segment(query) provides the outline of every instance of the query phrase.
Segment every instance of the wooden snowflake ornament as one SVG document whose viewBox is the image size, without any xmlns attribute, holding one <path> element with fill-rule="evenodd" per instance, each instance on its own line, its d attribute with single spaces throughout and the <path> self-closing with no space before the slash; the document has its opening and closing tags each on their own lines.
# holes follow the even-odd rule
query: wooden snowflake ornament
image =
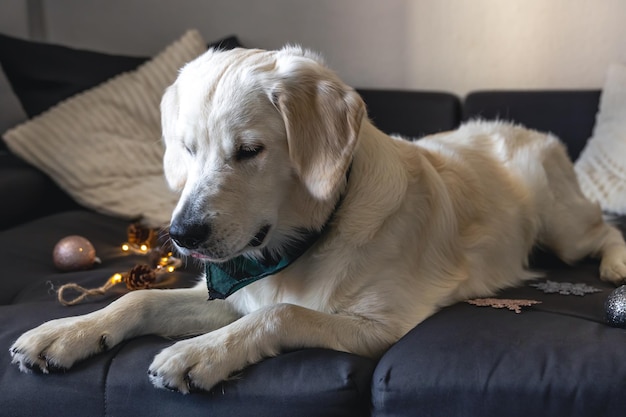
<svg viewBox="0 0 626 417">
<path fill-rule="evenodd" d="M 536 304 L 540 304 L 542 302 L 534 300 L 512 299 L 481 298 L 477 299 L 467 300 L 467 303 L 477 306 L 486 306 L 499 309 L 504 308 L 513 311 L 518 314 L 522 312 L 522 307 L 528 307 Z"/>
</svg>

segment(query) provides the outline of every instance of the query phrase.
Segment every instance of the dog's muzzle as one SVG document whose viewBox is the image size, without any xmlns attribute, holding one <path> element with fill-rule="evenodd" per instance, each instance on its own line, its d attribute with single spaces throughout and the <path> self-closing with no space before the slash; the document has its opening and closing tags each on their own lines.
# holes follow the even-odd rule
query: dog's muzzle
<svg viewBox="0 0 626 417">
<path fill-rule="evenodd" d="M 174 220 L 170 226 L 169 234 L 174 243 L 181 248 L 193 251 L 201 249 L 210 238 L 212 231 L 210 225 L 203 223 L 192 223 Z M 246 246 L 253 248 L 257 248 L 261 246 L 266 239 L 271 228 L 272 227 L 268 224 L 261 227 L 259 230 L 249 242 Z"/>
</svg>

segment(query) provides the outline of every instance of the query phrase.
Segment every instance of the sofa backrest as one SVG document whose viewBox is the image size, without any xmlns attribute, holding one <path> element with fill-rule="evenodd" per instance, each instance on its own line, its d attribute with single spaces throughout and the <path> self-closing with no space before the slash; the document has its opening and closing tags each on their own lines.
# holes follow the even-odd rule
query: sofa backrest
<svg viewBox="0 0 626 417">
<path fill-rule="evenodd" d="M 529 128 L 552 133 L 559 137 L 566 145 L 571 159 L 575 161 L 592 134 L 601 94 L 600 90 L 570 90 L 566 91 L 556 90 L 548 91 L 480 91 L 471 93 L 466 97 L 463 107 L 463 119 L 467 120 L 475 118 L 498 119 L 511 121 L 522 124 Z"/>
<path fill-rule="evenodd" d="M 403 90 L 357 89 L 366 104 L 369 117 L 378 128 L 388 134 L 398 134 L 411 138 L 418 138 L 426 135 L 456 128 L 459 124 L 461 119 L 461 103 L 458 97 L 452 94 L 441 92 L 430 92 Z"/>
</svg>

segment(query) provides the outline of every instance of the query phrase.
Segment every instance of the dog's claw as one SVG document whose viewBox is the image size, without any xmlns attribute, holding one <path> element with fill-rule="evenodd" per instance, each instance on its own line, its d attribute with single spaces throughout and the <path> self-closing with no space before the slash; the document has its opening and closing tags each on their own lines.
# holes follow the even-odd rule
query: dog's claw
<svg viewBox="0 0 626 417">
<path fill-rule="evenodd" d="M 63 373 L 67 372 L 67 368 L 60 366 L 54 364 L 48 361 L 46 361 L 46 373 Z"/>
<path fill-rule="evenodd" d="M 201 390 L 194 384 L 192 379 L 189 373 L 186 373 L 183 379 L 185 383 L 187 389 L 187 393 L 197 392 Z"/>
<path fill-rule="evenodd" d="M 179 386 L 172 385 L 172 382 L 166 382 L 165 378 L 156 371 L 149 369 L 147 373 L 151 381 L 156 387 L 165 389 L 169 391 L 176 392 L 184 394 L 200 391 L 200 389 L 194 384 L 192 379 L 189 373 L 185 373 L 183 377 L 182 384 Z"/>
<path fill-rule="evenodd" d="M 171 392 L 180 392 L 177 388 L 171 387 L 171 386 L 167 384 L 163 384 L 162 387 L 167 390 Z"/>
<path fill-rule="evenodd" d="M 27 373 L 32 372 L 38 374 L 45 374 L 46 372 L 39 366 L 35 364 L 27 362 L 20 361 L 18 364 L 22 372 L 26 372 Z"/>
</svg>

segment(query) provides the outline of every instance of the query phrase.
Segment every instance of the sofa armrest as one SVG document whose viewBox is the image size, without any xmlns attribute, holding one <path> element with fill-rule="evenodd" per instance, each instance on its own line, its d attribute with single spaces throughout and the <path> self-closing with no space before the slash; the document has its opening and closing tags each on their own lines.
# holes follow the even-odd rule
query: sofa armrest
<svg viewBox="0 0 626 417">
<path fill-rule="evenodd" d="M 9 152 L 0 150 L 0 195 L 3 199 L 0 203 L 0 231 L 48 214 L 80 207 L 66 194 L 46 175 Z"/>
</svg>

